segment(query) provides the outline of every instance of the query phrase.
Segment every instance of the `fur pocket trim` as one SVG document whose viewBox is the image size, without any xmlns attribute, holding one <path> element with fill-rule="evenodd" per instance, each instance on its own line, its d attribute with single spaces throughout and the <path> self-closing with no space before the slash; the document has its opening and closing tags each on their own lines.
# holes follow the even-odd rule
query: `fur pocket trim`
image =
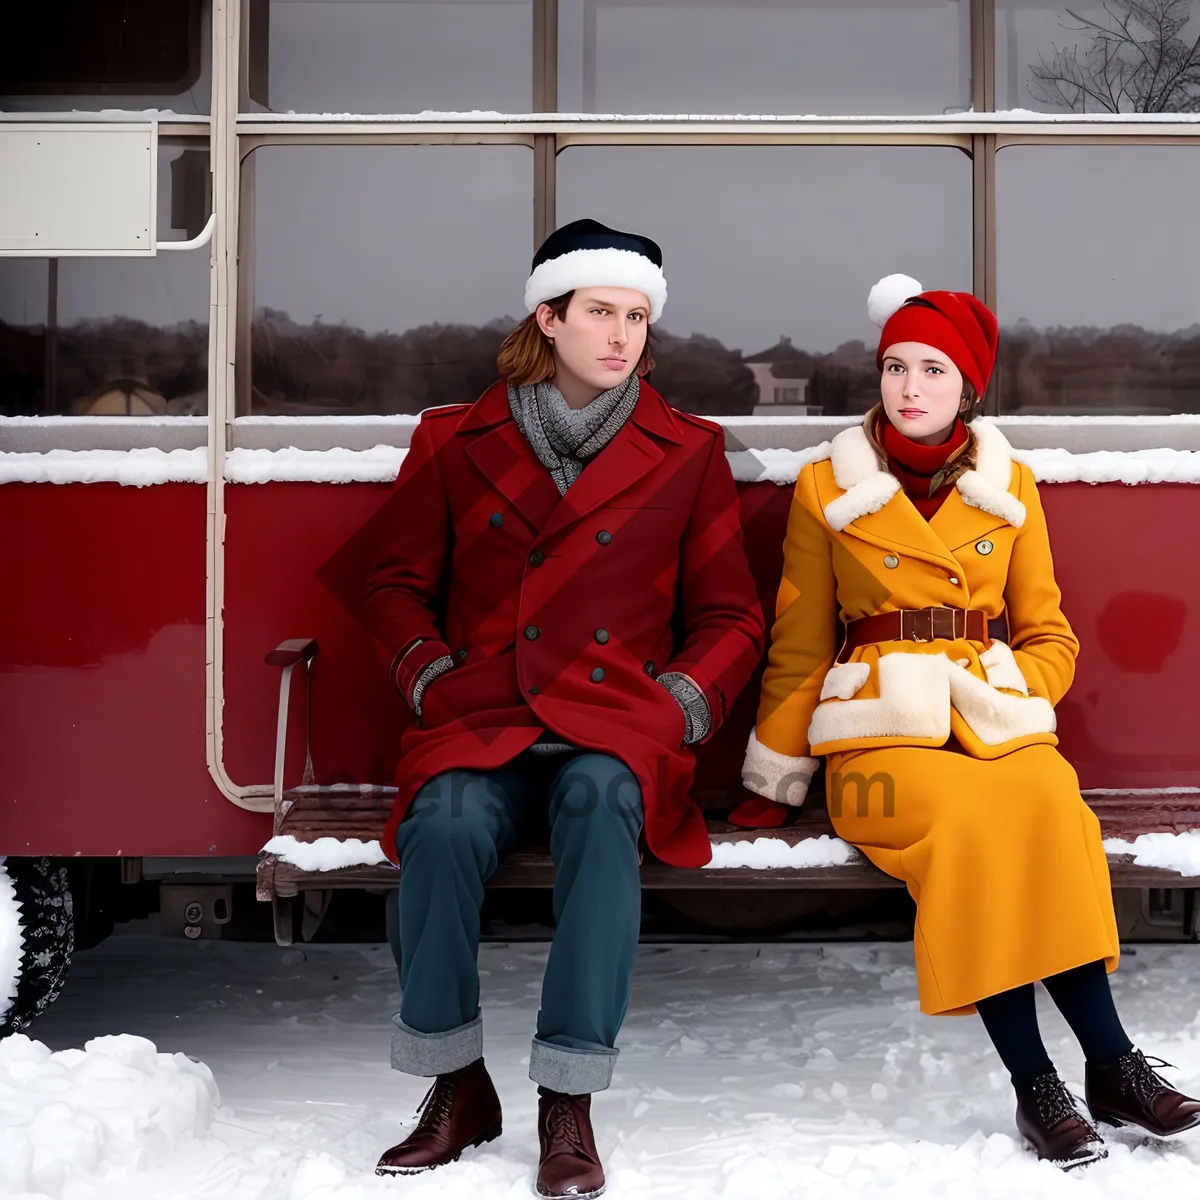
<svg viewBox="0 0 1200 1200">
<path fill-rule="evenodd" d="M 850 700 L 864 686 L 870 676 L 870 665 L 864 661 L 834 665 L 829 669 L 824 679 L 820 697 L 821 702 L 835 697 L 843 701 Z"/>
<path fill-rule="evenodd" d="M 953 706 L 980 741 L 989 746 L 997 746 L 1023 737 L 1056 732 L 1056 719 L 1053 707 L 1045 698 L 1007 694 L 989 682 L 979 679 L 963 668 L 950 664 L 950 695 Z"/>
<path fill-rule="evenodd" d="M 998 688 L 1005 688 L 1019 692 L 1025 696 L 1029 695 L 1028 686 L 1012 651 L 1006 643 L 997 641 L 979 656 L 980 665 L 984 668 L 989 685 Z"/>
</svg>

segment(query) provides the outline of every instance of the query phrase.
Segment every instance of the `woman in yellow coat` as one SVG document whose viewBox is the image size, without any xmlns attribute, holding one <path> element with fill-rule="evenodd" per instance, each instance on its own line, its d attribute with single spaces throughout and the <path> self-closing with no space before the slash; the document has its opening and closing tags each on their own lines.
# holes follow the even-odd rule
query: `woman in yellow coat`
<svg viewBox="0 0 1200 1200">
<path fill-rule="evenodd" d="M 1056 749 L 1054 707 L 1071 684 L 1079 644 L 1061 608 L 1044 516 L 1031 470 L 1015 462 L 999 428 L 976 415 L 994 365 L 998 330 L 994 315 L 969 293 L 926 292 L 905 276 L 889 276 L 873 289 L 867 307 L 883 331 L 878 349 L 882 400 L 862 424 L 834 437 L 827 455 L 802 469 L 794 492 L 770 655 L 742 779 L 759 796 L 734 811 L 739 824 L 777 825 L 780 805 L 800 805 L 820 757 L 826 758 L 828 803 L 834 828 L 881 869 L 905 882 L 917 906 L 914 942 L 921 1010 L 934 1015 L 979 1012 L 1016 1086 L 1018 1127 L 1042 1157 L 1072 1167 L 1105 1156 L 1102 1139 L 1073 1103 L 1047 1055 L 1037 1027 L 1033 983 L 1042 979 L 1086 1050 L 1087 1102 L 1096 1121 L 1134 1124 L 1163 1137 L 1200 1124 L 1200 1104 L 1171 1089 L 1130 1043 L 1113 1006 L 1106 973 L 1116 968 L 1120 949 L 1099 822 L 1082 799 L 1075 772 Z"/>
</svg>

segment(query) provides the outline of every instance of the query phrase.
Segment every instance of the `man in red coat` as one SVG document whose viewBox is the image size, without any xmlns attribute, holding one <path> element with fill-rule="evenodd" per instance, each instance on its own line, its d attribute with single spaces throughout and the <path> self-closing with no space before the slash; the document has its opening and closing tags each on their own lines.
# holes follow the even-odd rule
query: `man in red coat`
<svg viewBox="0 0 1200 1200">
<path fill-rule="evenodd" d="M 528 1073 L 539 1086 L 540 1196 L 598 1195 L 605 1182 L 590 1125 L 590 1094 L 610 1084 L 640 926 L 639 837 L 665 863 L 700 867 L 712 857 L 703 817 L 690 798 L 694 745 L 712 736 L 763 654 L 762 613 L 742 549 L 738 504 L 719 426 L 672 409 L 643 379 L 653 364 L 647 334 L 667 298 L 661 252 L 655 242 L 584 220 L 556 230 L 536 254 L 524 297 L 531 316 L 506 340 L 498 362 L 503 379 L 474 402 L 424 412 L 396 482 L 367 596 L 368 619 L 391 660 L 394 679 L 420 721 L 403 739 L 397 804 L 382 844 L 402 869 L 393 941 L 404 999 L 393 1023 L 392 1065 L 408 1073 L 436 1077 L 415 1132 L 380 1159 L 380 1174 L 411 1173 L 442 1165 L 501 1133 L 501 1107 L 484 1065 L 476 958 L 484 883 L 528 820 L 547 828 L 556 867 L 554 933 Z"/>
</svg>

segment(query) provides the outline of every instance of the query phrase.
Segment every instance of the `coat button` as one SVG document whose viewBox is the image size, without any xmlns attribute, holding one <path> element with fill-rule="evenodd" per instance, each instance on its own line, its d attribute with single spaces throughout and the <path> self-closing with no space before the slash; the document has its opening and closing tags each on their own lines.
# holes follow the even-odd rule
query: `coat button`
<svg viewBox="0 0 1200 1200">
<path fill-rule="evenodd" d="M 595 631 L 594 637 L 597 643 L 603 645 L 608 643 L 610 636 L 607 630 L 600 628 Z"/>
<path fill-rule="evenodd" d="M 536 640 L 540 635 L 540 628 L 534 625 L 528 625 L 524 631 L 524 636 L 531 641 Z"/>
<path fill-rule="evenodd" d="M 644 665 L 643 669 L 647 675 L 653 676 L 655 669 L 655 665 L 653 661 L 647 661 Z"/>
<path fill-rule="evenodd" d="M 612 534 L 606 530 L 601 530 L 596 535 L 596 541 L 602 545 L 607 545 L 611 543 L 612 539 Z"/>
<path fill-rule="evenodd" d="M 497 512 L 498 513 L 493 513 L 489 519 L 489 524 L 494 528 L 498 528 L 502 526 L 503 522 L 503 518 L 502 514 Z"/>
<path fill-rule="evenodd" d="M 975 548 L 980 555 L 989 555 L 994 549 L 994 545 L 990 540 L 984 539 L 977 543 Z"/>
<path fill-rule="evenodd" d="M 529 563 L 535 567 L 541 565 L 544 560 L 544 554 L 540 551 L 533 551 L 529 557 Z"/>
<path fill-rule="evenodd" d="M 592 682 L 597 683 L 602 682 L 605 676 L 604 668 L 596 667 L 591 673 L 590 677 Z"/>
<path fill-rule="evenodd" d="M 465 660 L 468 652 L 466 648 L 460 648 L 457 653 L 457 656 L 460 661 Z"/>
<path fill-rule="evenodd" d="M 540 688 L 536 686 L 532 686 L 528 689 L 529 695 L 536 695 L 540 694 Z"/>
<path fill-rule="evenodd" d="M 949 578 L 949 582 L 953 585 L 957 586 L 959 584 L 959 580 L 957 576 L 951 575 Z"/>
<path fill-rule="evenodd" d="M 886 568 L 893 569 L 899 567 L 899 558 L 891 553 L 885 556 L 883 561 Z"/>
</svg>

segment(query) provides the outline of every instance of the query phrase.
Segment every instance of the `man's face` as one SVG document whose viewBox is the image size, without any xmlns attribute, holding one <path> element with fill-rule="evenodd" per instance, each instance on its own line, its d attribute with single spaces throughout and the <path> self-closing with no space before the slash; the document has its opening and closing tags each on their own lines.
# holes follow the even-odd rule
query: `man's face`
<svg viewBox="0 0 1200 1200">
<path fill-rule="evenodd" d="M 562 319 L 558 319 L 546 304 L 537 309 L 538 323 L 544 334 L 553 341 L 556 360 L 556 374 L 564 373 L 578 382 L 595 388 L 598 393 L 608 390 L 625 380 L 634 372 L 642 356 L 648 334 L 650 305 L 646 295 L 633 289 L 617 287 L 599 287 L 576 290 Z"/>
</svg>

